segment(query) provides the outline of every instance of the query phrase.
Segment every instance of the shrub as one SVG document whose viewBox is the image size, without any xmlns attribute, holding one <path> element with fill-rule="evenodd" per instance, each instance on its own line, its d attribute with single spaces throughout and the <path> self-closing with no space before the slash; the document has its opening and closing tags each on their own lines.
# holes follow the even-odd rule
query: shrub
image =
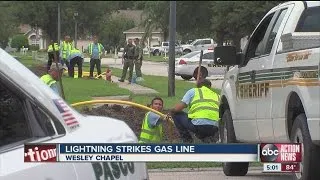
<svg viewBox="0 0 320 180">
<path fill-rule="evenodd" d="M 17 35 L 16 35 L 12 37 L 11 46 L 13 48 L 17 48 L 19 51 L 21 47 L 22 49 L 22 46 L 27 47 L 29 46 L 28 40 L 26 36 L 21 34 Z"/>
</svg>

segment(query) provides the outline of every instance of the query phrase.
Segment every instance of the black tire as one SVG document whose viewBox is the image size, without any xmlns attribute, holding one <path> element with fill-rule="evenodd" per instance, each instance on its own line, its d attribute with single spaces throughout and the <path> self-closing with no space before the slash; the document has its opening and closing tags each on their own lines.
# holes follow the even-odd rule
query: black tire
<svg viewBox="0 0 320 180">
<path fill-rule="evenodd" d="M 204 76 L 201 78 L 205 79 L 208 75 L 208 72 L 206 68 L 202 66 L 201 65 L 201 70 L 200 68 L 201 74 Z M 196 80 L 197 80 L 198 68 L 198 66 L 194 71 L 193 76 L 195 79 Z"/>
<path fill-rule="evenodd" d="M 221 121 L 219 131 L 220 129 L 220 138 L 223 144 L 224 143 L 235 143 L 237 142 L 236 139 L 231 113 L 229 109 L 228 109 L 224 111 Z M 226 176 L 244 176 L 247 174 L 249 165 L 249 162 L 226 162 L 222 164 L 223 166 L 223 171 Z M 225 127 L 227 131 L 226 135 L 227 137 L 226 141 L 225 138 Z"/>
<path fill-rule="evenodd" d="M 160 56 L 160 54 L 159 50 L 155 50 L 153 53 L 154 56 Z"/>
<path fill-rule="evenodd" d="M 298 143 L 302 143 L 303 145 L 303 153 L 302 162 L 303 166 L 301 176 L 298 175 L 301 173 L 293 174 L 293 179 L 300 180 L 313 180 L 320 179 L 320 172 L 318 167 L 320 166 L 320 147 L 314 144 L 313 144 L 309 131 L 307 123 L 307 119 L 306 114 L 302 113 L 296 117 L 294 121 L 292 129 L 290 138 L 291 142 Z"/>
<path fill-rule="evenodd" d="M 185 80 L 189 80 L 193 77 L 191 76 L 185 75 L 181 75 L 181 78 Z"/>
</svg>

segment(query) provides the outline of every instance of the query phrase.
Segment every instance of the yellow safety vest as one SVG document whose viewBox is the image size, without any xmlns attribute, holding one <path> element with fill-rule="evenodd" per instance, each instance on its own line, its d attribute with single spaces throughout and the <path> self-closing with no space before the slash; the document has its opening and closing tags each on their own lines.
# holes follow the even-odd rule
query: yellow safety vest
<svg viewBox="0 0 320 180">
<path fill-rule="evenodd" d="M 69 56 L 70 51 L 73 49 L 73 45 L 74 44 L 70 43 L 63 41 L 62 44 L 62 50 L 61 48 L 62 52 L 62 58 L 65 59 Z"/>
<path fill-rule="evenodd" d="M 90 55 L 91 56 L 92 56 L 93 48 L 93 44 L 95 43 L 91 43 L 90 45 L 89 43 L 88 51 Z M 100 60 L 102 52 L 102 50 L 101 52 L 102 48 L 102 46 L 99 42 L 98 44 L 99 58 Z"/>
<path fill-rule="evenodd" d="M 148 124 L 148 118 L 147 120 L 148 114 L 151 112 L 148 112 L 145 116 L 142 126 L 141 131 L 139 143 L 156 143 L 161 141 L 163 136 L 163 132 L 162 131 L 163 127 L 162 123 L 156 126 L 157 127 L 150 128 Z"/>
<path fill-rule="evenodd" d="M 195 94 L 189 106 L 188 117 L 191 119 L 197 119 L 202 118 L 211 120 L 215 121 L 219 121 L 219 95 L 210 89 L 204 86 L 200 88 L 194 88 L 195 90 Z"/>
<path fill-rule="evenodd" d="M 70 55 L 74 54 L 75 53 L 81 53 L 81 51 L 77 49 L 73 49 L 70 51 Z"/>
<path fill-rule="evenodd" d="M 47 84 L 50 88 L 52 84 L 56 83 L 56 81 L 48 74 L 44 75 L 40 78 L 45 84 Z"/>
<path fill-rule="evenodd" d="M 48 51 L 46 52 L 53 52 L 53 46 L 54 44 L 55 51 L 59 51 L 59 45 L 56 43 L 55 42 L 52 46 L 52 44 L 48 46 Z"/>
</svg>

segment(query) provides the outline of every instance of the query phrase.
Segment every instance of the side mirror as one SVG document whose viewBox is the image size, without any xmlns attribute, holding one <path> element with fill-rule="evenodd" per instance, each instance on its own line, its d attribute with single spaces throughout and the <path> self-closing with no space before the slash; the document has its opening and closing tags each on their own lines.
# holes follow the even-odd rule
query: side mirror
<svg viewBox="0 0 320 180">
<path fill-rule="evenodd" d="M 216 46 L 214 50 L 214 60 L 215 64 L 220 65 L 229 66 L 240 65 L 244 58 L 244 55 L 241 53 L 237 53 L 236 51 L 236 47 L 232 46 Z"/>
</svg>

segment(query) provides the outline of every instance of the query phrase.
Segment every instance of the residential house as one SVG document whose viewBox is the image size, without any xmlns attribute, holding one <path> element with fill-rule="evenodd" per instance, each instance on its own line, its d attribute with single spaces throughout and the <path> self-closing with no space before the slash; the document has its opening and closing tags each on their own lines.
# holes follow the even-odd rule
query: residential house
<svg viewBox="0 0 320 180">
<path fill-rule="evenodd" d="M 40 28 L 31 27 L 31 26 L 26 24 L 22 24 L 18 27 L 20 28 L 20 33 L 24 34 L 28 39 L 29 43 L 29 45 L 38 45 L 40 50 L 45 49 L 47 49 L 48 40 L 46 38 L 43 33 L 43 30 Z"/>
<path fill-rule="evenodd" d="M 149 46 L 151 47 L 156 45 L 160 45 L 161 42 L 164 41 L 164 37 L 163 34 L 160 29 L 155 29 L 157 30 L 153 30 L 152 33 L 151 39 L 149 38 L 146 39 L 145 45 L 149 47 Z M 145 28 L 141 27 L 138 26 L 131 29 L 127 30 L 124 32 L 123 32 L 126 36 L 126 40 L 131 39 L 137 38 L 141 39 L 145 32 Z"/>
<path fill-rule="evenodd" d="M 128 39 L 132 39 L 137 38 L 142 39 L 143 36 L 145 32 L 145 28 L 141 26 L 141 24 L 145 19 L 146 18 L 143 14 L 143 11 L 141 10 L 118 10 L 118 11 L 112 14 L 112 16 L 121 16 L 126 18 L 131 19 L 134 21 L 136 27 L 127 30 L 122 33 L 125 35 L 126 42 Z M 160 29 L 154 29 L 152 33 L 152 38 L 146 40 L 145 45 L 148 46 L 160 45 L 161 42 L 164 41 L 164 36 Z"/>
</svg>

